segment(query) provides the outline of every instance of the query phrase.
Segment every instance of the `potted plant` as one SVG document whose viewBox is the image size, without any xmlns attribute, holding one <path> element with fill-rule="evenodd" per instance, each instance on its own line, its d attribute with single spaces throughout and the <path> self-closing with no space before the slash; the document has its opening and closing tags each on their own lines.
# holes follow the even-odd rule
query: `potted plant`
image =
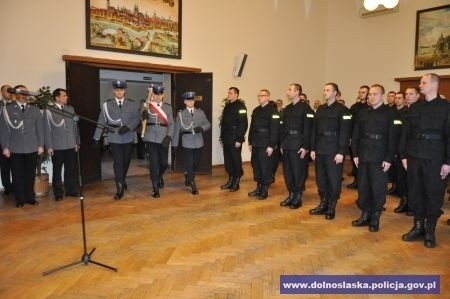
<svg viewBox="0 0 450 299">
<path fill-rule="evenodd" d="M 44 197 L 48 195 L 49 189 L 49 175 L 47 172 L 46 162 L 51 161 L 50 157 L 45 148 L 43 153 L 37 157 L 36 171 L 35 188 L 35 193 L 37 197 Z M 30 99 L 29 104 L 37 106 L 43 114 L 44 109 L 53 103 L 53 97 L 49 86 L 42 86 L 38 91 L 39 95 Z"/>
</svg>

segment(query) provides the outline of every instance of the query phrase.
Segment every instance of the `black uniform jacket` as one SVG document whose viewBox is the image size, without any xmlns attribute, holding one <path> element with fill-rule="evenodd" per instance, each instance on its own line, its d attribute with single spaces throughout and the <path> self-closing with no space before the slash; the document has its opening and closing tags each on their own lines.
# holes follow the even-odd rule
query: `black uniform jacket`
<svg viewBox="0 0 450 299">
<path fill-rule="evenodd" d="M 223 110 L 221 122 L 221 131 L 220 138 L 223 144 L 233 144 L 236 142 L 243 143 L 245 140 L 245 134 L 247 130 L 248 126 L 247 111 L 246 107 L 243 101 L 239 100 L 234 101 L 226 104 Z"/>
<path fill-rule="evenodd" d="M 249 140 L 249 145 L 256 147 L 261 147 L 265 148 L 269 147 L 274 148 L 278 145 L 279 138 L 280 116 L 277 110 L 275 105 L 269 103 L 263 107 L 259 106 L 254 109 L 251 116 L 251 121 L 248 138 Z"/>
<path fill-rule="evenodd" d="M 314 112 L 308 104 L 298 101 L 295 105 L 292 103 L 286 106 L 284 110 L 283 109 L 282 120 L 281 148 L 288 150 L 298 150 L 301 148 L 308 150 L 310 149 L 310 138 L 314 117 Z"/>
</svg>

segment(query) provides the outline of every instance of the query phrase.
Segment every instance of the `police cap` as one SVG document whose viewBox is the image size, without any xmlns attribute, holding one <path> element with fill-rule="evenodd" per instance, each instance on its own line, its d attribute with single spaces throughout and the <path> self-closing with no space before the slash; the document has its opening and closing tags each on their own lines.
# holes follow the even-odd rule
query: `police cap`
<svg viewBox="0 0 450 299">
<path fill-rule="evenodd" d="M 194 99 L 194 98 L 196 94 L 196 93 L 192 91 L 188 91 L 184 93 L 183 93 L 181 97 L 185 100 L 189 100 Z"/>
<path fill-rule="evenodd" d="M 164 87 L 162 86 L 153 86 L 152 88 L 153 94 L 163 94 L 164 92 Z"/>
<path fill-rule="evenodd" d="M 126 89 L 127 87 L 127 85 L 125 81 L 117 80 L 115 82 L 114 80 L 112 84 L 114 89 Z"/>
</svg>

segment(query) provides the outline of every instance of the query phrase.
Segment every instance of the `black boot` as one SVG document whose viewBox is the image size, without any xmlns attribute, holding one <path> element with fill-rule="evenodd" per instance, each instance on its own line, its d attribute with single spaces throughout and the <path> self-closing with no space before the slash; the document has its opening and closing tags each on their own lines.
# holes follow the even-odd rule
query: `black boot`
<svg viewBox="0 0 450 299">
<path fill-rule="evenodd" d="M 333 220 L 335 217 L 335 210 L 337 202 L 336 200 L 330 200 L 329 204 L 328 202 L 328 207 L 325 213 L 325 219 L 328 220 Z"/>
<path fill-rule="evenodd" d="M 252 191 L 248 193 L 248 196 L 259 196 L 261 194 L 261 190 L 262 184 L 258 182 L 257 181 L 257 185 L 256 188 Z"/>
<path fill-rule="evenodd" d="M 351 224 L 353 225 L 351 226 L 358 227 L 365 226 L 369 225 L 370 219 L 370 213 L 367 211 L 363 211 L 362 215 L 357 220 L 353 220 Z"/>
<path fill-rule="evenodd" d="M 302 201 L 301 194 L 299 192 L 295 192 L 293 198 L 292 202 L 289 207 L 291 208 L 289 209 L 297 209 L 301 207 L 302 205 Z"/>
<path fill-rule="evenodd" d="M 380 221 L 381 211 L 375 211 L 371 213 L 371 218 L 369 224 L 369 231 L 372 232 L 377 232 L 379 231 L 379 227 Z"/>
<path fill-rule="evenodd" d="M 155 181 L 156 182 L 152 182 L 153 191 L 152 193 L 152 197 L 157 198 L 161 197 L 160 196 L 159 189 L 159 182 Z"/>
<path fill-rule="evenodd" d="M 401 196 L 400 198 L 400 202 L 398 206 L 394 210 L 395 213 L 403 213 L 407 211 L 407 197 L 405 196 Z"/>
<path fill-rule="evenodd" d="M 232 185 L 233 177 L 229 176 L 229 178 L 227 182 L 225 184 L 221 185 L 221 189 L 230 189 Z"/>
<path fill-rule="evenodd" d="M 425 231 L 424 220 L 425 219 L 421 218 L 414 217 L 413 223 L 413 227 L 411 229 L 408 233 L 402 235 L 402 240 L 407 242 L 419 240 L 423 239 L 425 235 Z"/>
<path fill-rule="evenodd" d="M 190 183 L 191 189 L 191 193 L 194 195 L 198 195 L 199 193 L 197 189 L 196 184 L 194 180 L 194 178 Z"/>
<path fill-rule="evenodd" d="M 268 191 L 269 185 L 267 184 L 262 184 L 261 187 L 261 191 L 258 197 L 258 200 L 265 200 L 268 196 Z"/>
<path fill-rule="evenodd" d="M 328 207 L 328 202 L 325 198 L 321 197 L 321 199 L 319 205 L 313 209 L 312 208 L 309 212 L 309 214 L 314 215 L 321 215 L 325 214 L 326 211 Z"/>
<path fill-rule="evenodd" d="M 355 180 L 351 183 L 347 185 L 347 188 L 352 189 L 357 189 L 358 187 L 358 183 L 356 177 Z"/>
<path fill-rule="evenodd" d="M 436 247 L 436 245 L 435 230 L 437 221 L 437 217 L 428 217 L 426 221 L 425 232 L 424 242 L 424 246 L 428 248 L 432 248 Z"/>
<path fill-rule="evenodd" d="M 294 194 L 293 192 L 289 192 L 289 194 L 287 198 L 285 198 L 281 203 L 280 201 L 280 206 L 290 206 L 293 200 Z"/>
<path fill-rule="evenodd" d="M 123 196 L 124 192 L 124 188 L 122 183 L 116 183 L 116 193 L 114 197 L 115 200 L 120 200 Z"/>
<path fill-rule="evenodd" d="M 234 192 L 238 190 L 239 190 L 240 186 L 239 187 L 240 178 L 238 177 L 234 177 L 232 180 L 231 185 L 229 189 L 230 192 Z"/>
</svg>

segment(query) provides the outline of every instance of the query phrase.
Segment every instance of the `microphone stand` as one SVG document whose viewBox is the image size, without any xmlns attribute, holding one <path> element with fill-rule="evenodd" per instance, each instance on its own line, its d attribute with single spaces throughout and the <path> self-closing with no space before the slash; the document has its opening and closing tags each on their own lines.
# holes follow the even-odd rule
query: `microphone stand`
<svg viewBox="0 0 450 299">
<path fill-rule="evenodd" d="M 83 184 L 82 181 L 80 159 L 79 148 L 77 151 L 79 186 L 80 190 L 79 194 L 81 215 L 82 232 L 83 244 L 83 253 L 80 260 L 63 265 L 47 271 L 43 272 L 43 276 L 45 276 L 58 271 L 83 263 L 86 265 L 90 263 L 118 272 L 118 269 L 102 263 L 95 261 L 91 259 L 91 255 L 95 252 L 96 248 L 94 247 L 88 254 L 87 250 L 86 231 L 85 222 L 84 201 L 84 197 L 82 193 Z M 97 122 L 92 120 L 66 111 L 62 111 L 58 109 L 53 106 L 48 106 L 47 109 L 64 116 L 67 115 L 73 118 L 76 124 L 76 140 L 80 140 L 79 137 L 78 123 L 80 119 L 97 125 L 104 128 L 102 129 L 110 131 L 113 129 L 108 126 L 101 124 Z"/>
</svg>

